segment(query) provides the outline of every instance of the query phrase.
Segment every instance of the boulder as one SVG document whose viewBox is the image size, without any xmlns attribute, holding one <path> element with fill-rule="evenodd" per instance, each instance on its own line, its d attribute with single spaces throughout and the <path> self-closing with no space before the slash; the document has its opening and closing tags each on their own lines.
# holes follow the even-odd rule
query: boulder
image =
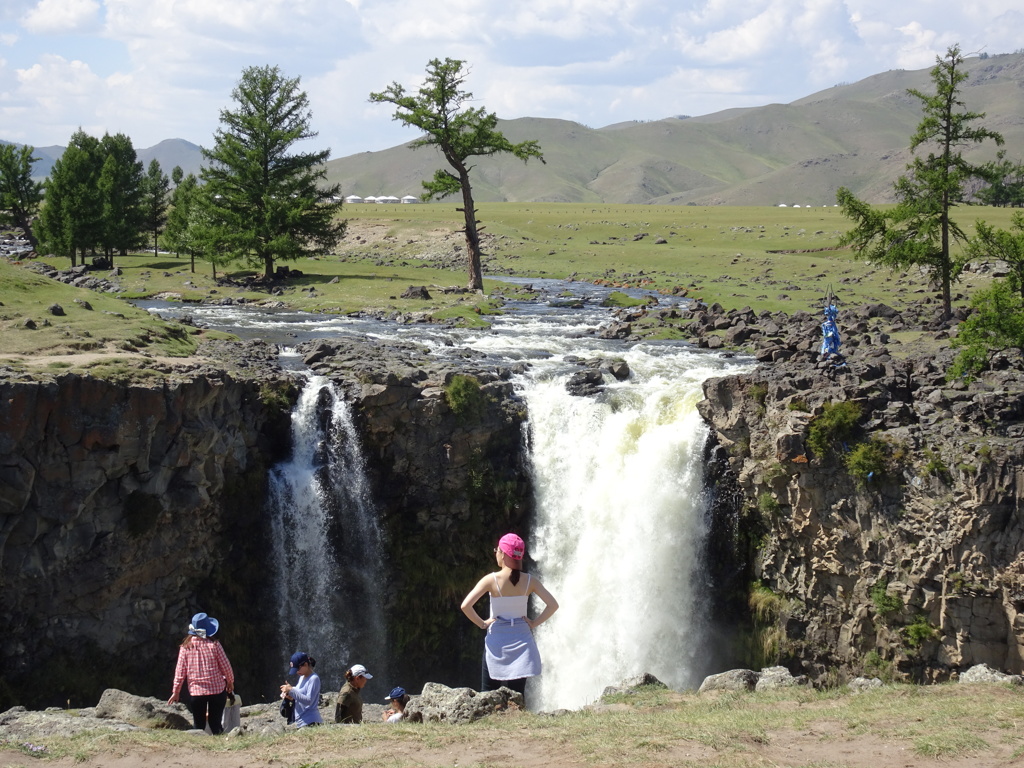
<svg viewBox="0 0 1024 768">
<path fill-rule="evenodd" d="M 702 693 L 712 691 L 751 691 L 755 690 L 759 677 L 758 673 L 748 669 L 735 669 L 706 677 L 697 692 Z"/>
<path fill-rule="evenodd" d="M 630 336 L 632 332 L 632 328 L 629 323 L 619 322 L 613 322 L 601 330 L 597 337 L 604 339 L 624 339 Z"/>
<path fill-rule="evenodd" d="M 401 294 L 401 298 L 408 299 L 430 300 L 431 296 L 425 286 L 410 286 Z"/>
<path fill-rule="evenodd" d="M 103 693 L 95 709 L 95 713 L 98 718 L 118 720 L 138 725 L 142 725 L 180 730 L 189 730 L 192 726 L 192 721 L 183 714 L 183 706 L 176 704 L 169 704 L 159 699 L 134 695 L 117 689 L 107 689 Z"/>
<path fill-rule="evenodd" d="M 587 369 L 573 374 L 566 382 L 566 390 L 571 394 L 577 396 L 588 396 L 598 393 L 603 385 L 603 375 L 600 370 L 594 369 Z"/>
<path fill-rule="evenodd" d="M 794 677 L 787 668 L 779 666 L 773 667 L 762 669 L 755 685 L 755 690 L 759 692 L 781 688 L 800 686 L 805 686 L 810 684 L 806 675 L 801 675 Z"/>
<path fill-rule="evenodd" d="M 497 712 L 525 708 L 522 695 L 503 686 L 496 691 L 478 692 L 468 688 L 450 688 L 441 684 L 427 682 L 419 696 L 413 696 L 407 706 L 408 720 L 415 722 L 443 722 L 455 724 L 472 722 Z"/>
<path fill-rule="evenodd" d="M 608 686 L 602 691 L 602 696 L 633 693 L 640 687 L 645 686 L 651 686 L 661 688 L 669 687 L 653 675 L 649 673 L 644 673 L 629 677 L 620 682 L 617 686 Z"/>
<path fill-rule="evenodd" d="M 858 677 L 850 681 L 848 686 L 853 693 L 860 693 L 870 689 L 879 688 L 883 686 L 882 680 L 876 677 L 872 678 Z"/>
<path fill-rule="evenodd" d="M 1020 685 L 1024 684 L 1024 678 L 1020 675 L 1010 675 L 993 669 L 986 664 L 982 663 L 973 666 L 959 676 L 959 682 L 963 684 L 994 683 L 1010 683 L 1016 685 Z"/>
<path fill-rule="evenodd" d="M 630 375 L 630 368 L 627 362 L 619 360 L 614 362 L 609 366 L 609 370 L 616 380 L 621 381 L 627 380 Z"/>
</svg>

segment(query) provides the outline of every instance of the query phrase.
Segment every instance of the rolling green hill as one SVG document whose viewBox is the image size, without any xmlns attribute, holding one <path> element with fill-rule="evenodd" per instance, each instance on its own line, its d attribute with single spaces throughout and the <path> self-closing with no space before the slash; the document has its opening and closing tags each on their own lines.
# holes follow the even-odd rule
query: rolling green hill
<svg viewBox="0 0 1024 768">
<path fill-rule="evenodd" d="M 527 118 L 502 121 L 500 127 L 513 142 L 537 138 L 548 162 L 526 164 L 509 157 L 482 158 L 474 171 L 474 190 L 478 202 L 553 202 L 727 205 L 832 205 L 840 185 L 874 204 L 892 201 L 892 183 L 904 170 L 911 156 L 907 144 L 921 117 L 920 102 L 906 93 L 908 88 L 931 92 L 929 69 L 894 70 L 816 93 L 790 103 L 724 111 L 699 117 L 671 117 L 656 121 L 619 123 L 597 129 L 561 119 Z M 982 124 L 1003 134 L 1009 159 L 1024 160 L 1024 54 L 1005 54 L 965 60 L 969 78 L 961 92 L 968 109 L 988 114 Z M 328 180 L 341 183 L 344 195 L 420 195 L 421 182 L 446 164 L 432 147 L 414 151 L 404 145 L 377 152 L 364 152 L 328 162 Z M 167 173 L 178 164 L 187 172 L 197 172 L 202 158 L 197 145 L 176 138 L 137 152 L 144 164 L 155 157 Z M 36 174 L 44 176 L 64 147 L 37 148 Z M 995 147 L 990 143 L 967 154 L 973 159 L 994 158 Z"/>
<path fill-rule="evenodd" d="M 911 71 L 895 70 L 825 90 L 788 104 L 729 110 L 705 116 L 619 124 L 598 129 L 563 120 L 530 118 L 502 121 L 500 128 L 510 140 L 538 139 L 548 163 L 531 162 L 527 165 L 509 157 L 481 159 L 474 171 L 476 197 L 480 202 L 519 201 L 725 205 L 832 205 L 840 185 L 875 204 L 892 200 L 892 182 L 903 172 L 911 156 L 907 144 L 921 117 L 920 104 L 906 89 L 933 90 L 928 69 Z M 967 59 L 965 67 L 970 76 L 961 89 L 967 109 L 988 114 L 982 124 L 1003 134 L 1010 159 L 1024 158 L 1024 53 Z M 328 179 L 342 184 L 344 195 L 420 195 L 420 183 L 445 163 L 433 148 L 412 149 L 404 145 L 377 152 L 366 152 L 328 162 Z M 996 153 L 993 143 L 967 153 L 973 159 L 991 159 Z"/>
</svg>

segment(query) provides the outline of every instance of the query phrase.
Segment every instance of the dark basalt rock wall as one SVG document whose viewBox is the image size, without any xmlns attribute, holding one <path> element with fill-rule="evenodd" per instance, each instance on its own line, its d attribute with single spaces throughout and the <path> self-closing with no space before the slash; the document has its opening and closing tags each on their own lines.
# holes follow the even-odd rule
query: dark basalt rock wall
<svg viewBox="0 0 1024 768">
<path fill-rule="evenodd" d="M 0 374 L 0 617 L 6 630 L 0 635 L 0 709 L 10 704 L 75 706 L 96 700 L 111 685 L 137 694 L 167 696 L 178 644 L 193 612 L 204 610 L 217 617 L 245 702 L 274 697 L 281 666 L 266 572 L 268 554 L 266 492 L 268 469 L 289 452 L 289 414 L 303 382 L 277 369 L 274 348 L 249 341 L 206 348 L 218 364 L 135 376 L 142 384 L 102 380 L 85 375 L 33 376 L 8 370 Z M 314 370 L 339 382 L 353 404 L 386 541 L 388 636 L 375 639 L 393 661 L 390 671 L 408 687 L 430 678 L 475 686 L 479 679 L 480 634 L 458 611 L 462 597 L 493 562 L 490 549 L 505 530 L 525 531 L 531 497 L 522 452 L 524 410 L 508 382 L 509 372 L 493 370 L 471 358 L 432 364 L 419 348 L 354 342 L 315 345 L 308 359 Z M 445 390 L 456 374 L 464 378 L 453 399 Z"/>
<path fill-rule="evenodd" d="M 852 349 L 846 367 L 820 363 L 809 345 L 793 346 L 751 374 L 708 380 L 700 410 L 714 430 L 717 445 L 711 454 L 728 468 L 718 476 L 725 497 L 733 500 L 732 569 L 721 597 L 737 616 L 748 610 L 742 583 L 757 580 L 774 594 L 762 619 L 753 628 L 769 658 L 823 683 L 865 674 L 941 682 L 980 662 L 1016 674 L 1024 667 L 1024 364 L 1019 353 L 994 353 L 990 370 L 973 383 L 945 381 L 953 356 L 939 328 L 930 354 L 897 357 L 879 341 Z M 813 426 L 829 403 L 856 403 L 861 414 L 856 427 L 818 456 L 807 443 Z M 847 463 L 852 453 L 869 439 L 880 440 L 885 456 L 871 476 L 857 476 Z"/>
<path fill-rule="evenodd" d="M 190 373 L 149 384 L 119 384 L 76 373 L 41 379 L 14 374 L 0 380 L 0 609 L 5 629 L 0 638 L 4 671 L 0 699 L 26 704 L 83 704 L 117 680 L 131 690 L 168 691 L 176 644 L 194 611 L 206 610 L 225 619 L 224 639 L 228 644 L 255 631 L 260 623 L 258 584 L 265 543 L 260 516 L 268 461 L 274 460 L 274 432 L 285 412 L 266 407 L 262 394 L 269 383 L 201 373 Z M 260 652 L 239 649 L 236 664 L 253 663 Z"/>
</svg>

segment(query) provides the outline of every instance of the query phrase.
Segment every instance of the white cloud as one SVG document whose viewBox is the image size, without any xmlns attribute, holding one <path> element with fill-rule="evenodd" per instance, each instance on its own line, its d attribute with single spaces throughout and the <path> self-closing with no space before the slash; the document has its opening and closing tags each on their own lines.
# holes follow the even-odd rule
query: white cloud
<svg viewBox="0 0 1024 768">
<path fill-rule="evenodd" d="M 48 125 L 48 133 L 36 138 L 28 137 L 28 143 L 43 145 L 66 142 L 67 137 L 80 126 L 90 133 L 102 133 L 94 119 L 96 101 L 101 98 L 103 83 L 83 61 L 68 60 L 56 55 L 45 55 L 33 67 L 15 70 L 18 86 L 13 96 L 21 115 L 30 115 L 32 123 Z"/>
<path fill-rule="evenodd" d="M 22 19 L 23 26 L 29 31 L 36 34 L 45 34 L 79 32 L 89 30 L 97 22 L 100 5 L 96 0 L 40 0 Z"/>
<path fill-rule="evenodd" d="M 504 117 L 539 116 L 572 119 L 595 127 L 630 119 L 653 119 L 680 113 L 699 115 L 731 107 L 791 101 L 841 81 L 851 82 L 893 67 L 926 68 L 954 41 L 966 51 L 1009 52 L 1021 46 L 1014 36 L 1024 23 L 1018 0 L 980 0 L 971 7 L 949 0 L 752 0 L 738 6 L 733 0 L 446 0 L 439 3 L 409 0 L 8 0 L 0 5 L 0 41 L 9 74 L 0 85 L 0 139 L 22 130 L 38 134 L 32 144 L 63 143 L 79 123 L 127 133 L 140 148 L 174 136 L 208 144 L 244 66 L 273 64 L 289 76 L 300 76 L 313 108 L 313 127 L 337 155 L 388 147 L 415 138 L 415 132 L 392 121 L 389 107 L 367 103 L 367 95 L 395 81 L 414 89 L 422 80 L 428 59 L 450 57 L 466 60 L 470 73 L 466 85 L 482 105 Z"/>
</svg>

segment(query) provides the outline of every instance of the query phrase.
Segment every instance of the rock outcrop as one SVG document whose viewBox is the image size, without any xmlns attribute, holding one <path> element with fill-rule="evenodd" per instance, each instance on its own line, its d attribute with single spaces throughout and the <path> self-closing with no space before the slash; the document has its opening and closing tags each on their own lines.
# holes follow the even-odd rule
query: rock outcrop
<svg viewBox="0 0 1024 768">
<path fill-rule="evenodd" d="M 138 692 L 167 689 L 168 664 L 153 665 L 154 658 L 166 658 L 199 605 L 226 620 L 224 636 L 228 642 L 253 633 L 258 617 L 228 593 L 231 583 L 244 590 L 258 583 L 265 539 L 259 514 L 265 492 L 266 462 L 274 456 L 273 428 L 288 412 L 267 405 L 265 384 L 226 375 L 184 373 L 163 380 L 141 377 L 134 383 L 119 383 L 79 374 L 35 376 L 8 371 L 0 380 L 0 610 L 5 629 L 0 640 L 4 671 L 0 697 L 11 703 L 77 705 L 112 683 Z"/>
<path fill-rule="evenodd" d="M 711 452 L 719 489 L 733 520 L 719 528 L 733 537 L 734 591 L 747 577 L 760 581 L 765 610 L 755 632 L 768 641 L 768 662 L 779 661 L 821 683 L 837 672 L 842 679 L 862 673 L 938 682 L 980 663 L 1016 673 L 1024 666 L 1024 373 L 1020 353 L 997 353 L 989 371 L 974 382 L 945 380 L 953 358 L 942 326 L 922 337 L 931 349 L 904 357 L 874 330 L 849 349 L 845 364 L 819 361 L 810 338 L 780 345 L 753 374 L 707 380 L 701 413 L 714 429 L 717 445 Z M 885 317 L 883 307 L 867 314 Z"/>
<path fill-rule="evenodd" d="M 303 381 L 279 369 L 275 347 L 257 342 L 213 342 L 202 351 L 217 362 L 190 362 L 175 370 L 157 365 L 113 381 L 73 373 L 55 376 L 0 370 L 0 614 L 4 623 L 0 707 L 11 704 L 77 706 L 111 686 L 143 695 L 169 690 L 176 646 L 193 612 L 204 610 L 222 621 L 221 638 L 239 675 L 239 691 L 247 702 L 274 695 L 281 651 L 265 635 L 276 619 L 269 613 L 267 493 L 268 469 L 288 454 L 290 413 Z M 479 637 L 450 605 L 493 562 L 489 553 L 500 533 L 525 529 L 531 495 L 522 453 L 523 404 L 514 396 L 507 372 L 462 352 L 440 362 L 414 345 L 384 345 L 369 341 L 319 342 L 302 349 L 312 370 L 333 379 L 346 391 L 359 425 L 370 483 L 388 547 L 381 555 L 390 564 L 386 615 L 403 624 L 386 651 L 401 662 L 389 671 L 414 686 L 425 672 L 452 681 L 478 680 Z"/>
<path fill-rule="evenodd" d="M 407 719 L 413 722 L 442 722 L 452 724 L 468 723 L 496 713 L 525 708 L 522 695 L 503 686 L 496 691 L 478 692 L 469 688 L 450 688 L 438 683 L 427 683 L 419 696 L 413 696 L 407 705 Z"/>
</svg>

